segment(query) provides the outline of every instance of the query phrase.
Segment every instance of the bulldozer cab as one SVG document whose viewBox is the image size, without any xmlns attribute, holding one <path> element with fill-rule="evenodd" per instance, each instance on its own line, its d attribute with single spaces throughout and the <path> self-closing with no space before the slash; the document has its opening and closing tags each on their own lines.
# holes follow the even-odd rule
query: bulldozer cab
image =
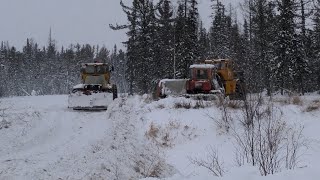
<svg viewBox="0 0 320 180">
<path fill-rule="evenodd" d="M 206 64 L 199 64 L 195 65 L 191 65 L 190 67 L 191 73 L 191 79 L 194 80 L 210 80 L 214 78 L 215 71 L 215 67 L 214 65 Z"/>
<path fill-rule="evenodd" d="M 108 64 L 106 63 L 84 63 L 82 64 L 81 65 L 81 75 L 82 83 L 85 84 L 101 84 L 104 86 L 107 84 L 109 84 L 110 78 L 110 69 Z"/>
<path fill-rule="evenodd" d="M 85 64 L 81 64 L 81 73 L 84 74 L 95 74 L 99 75 L 100 74 L 105 74 L 110 72 L 109 67 L 109 65 L 105 63 L 83 63 Z"/>
</svg>

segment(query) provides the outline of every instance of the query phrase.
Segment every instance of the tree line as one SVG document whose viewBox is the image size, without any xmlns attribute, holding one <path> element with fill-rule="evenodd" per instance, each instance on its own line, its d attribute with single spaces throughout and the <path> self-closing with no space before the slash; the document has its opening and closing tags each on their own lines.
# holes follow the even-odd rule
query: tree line
<svg viewBox="0 0 320 180">
<path fill-rule="evenodd" d="M 81 83 L 80 76 L 80 63 L 94 62 L 94 60 L 109 63 L 114 66 L 114 73 L 112 77 L 112 81 L 118 84 L 119 90 L 123 92 L 126 88 L 125 77 L 125 72 L 123 68 L 125 68 L 125 54 L 122 50 L 118 50 L 116 45 L 112 51 L 108 50 L 106 47 L 92 46 L 88 44 L 81 45 L 79 44 L 72 44 L 66 48 L 62 47 L 58 51 L 56 45 L 50 34 L 47 46 L 39 47 L 39 45 L 31 39 L 27 39 L 26 43 L 23 47 L 21 52 L 17 50 L 15 46 L 10 46 L 8 42 L 1 42 L 0 47 L 0 69 L 1 75 L 0 92 L 0 96 L 21 96 L 30 95 L 34 93 L 41 95 L 64 94 L 68 94 L 74 85 Z"/>
<path fill-rule="evenodd" d="M 315 91 L 320 89 L 320 0 L 246 0 L 241 6 L 244 21 L 239 22 L 232 6 L 227 7 L 219 0 L 212 0 L 212 12 L 210 28 L 206 29 L 200 19 L 197 0 L 179 0 L 178 3 L 173 3 L 169 0 L 160 0 L 155 3 L 151 0 L 133 0 L 131 5 L 119 2 L 128 20 L 126 25 L 109 25 L 113 30 L 127 29 L 126 51 L 119 50 L 115 47 L 112 51 L 104 47 L 88 45 L 72 44 L 66 48 L 57 49 L 56 44 L 49 33 L 48 45 L 41 47 L 31 39 L 27 40 L 21 51 L 17 51 L 16 47 L 10 45 L 6 42 L 0 42 L 0 69 L 1 73 L 0 96 L 24 95 L 29 94 L 34 90 L 41 94 L 65 94 L 69 92 L 72 86 L 80 82 L 79 70 L 81 62 L 92 62 L 95 57 L 116 67 L 112 77 L 113 82 L 117 84 L 121 92 L 136 93 L 140 94 L 154 92 L 160 79 L 169 78 L 187 78 L 189 74 L 189 65 L 211 58 L 229 58 L 234 60 L 237 70 L 243 70 L 248 92 L 260 92 L 266 89 L 268 93 L 288 91 L 302 93 Z"/>
<path fill-rule="evenodd" d="M 247 0 L 241 5 L 244 16 L 244 22 L 239 23 L 232 6 L 227 7 L 219 0 L 212 0 L 212 16 L 210 28 L 206 29 L 199 17 L 197 0 L 181 0 L 175 5 L 169 0 L 161 0 L 156 3 L 151 0 L 133 0 L 131 6 L 120 1 L 121 6 L 128 19 L 128 23 L 124 25 L 109 25 L 113 30 L 127 29 L 128 39 L 125 43 L 127 50 L 126 54 L 127 60 L 126 78 L 128 83 L 130 93 L 149 93 L 153 91 L 158 81 L 164 78 L 187 78 L 189 74 L 189 65 L 210 58 L 228 58 L 233 59 L 238 69 L 244 72 L 248 90 L 252 92 L 267 90 L 269 94 L 276 91 L 282 92 L 286 91 L 302 93 L 319 90 L 320 86 L 320 5 L 319 0 Z"/>
</svg>

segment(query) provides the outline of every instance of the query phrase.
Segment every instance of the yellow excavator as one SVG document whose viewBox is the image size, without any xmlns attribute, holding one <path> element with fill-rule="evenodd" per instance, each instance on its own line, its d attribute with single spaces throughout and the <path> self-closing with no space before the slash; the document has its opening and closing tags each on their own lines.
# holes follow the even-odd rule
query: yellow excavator
<svg viewBox="0 0 320 180">
<path fill-rule="evenodd" d="M 232 98 L 243 98 L 245 95 L 245 84 L 243 76 L 243 73 L 239 71 L 237 73 L 235 70 L 233 61 L 229 59 L 212 59 L 210 60 L 205 60 L 204 63 L 207 64 L 211 64 L 215 66 L 218 75 L 224 88 L 225 93 L 224 91 L 225 96 L 229 96 Z"/>
<path fill-rule="evenodd" d="M 81 84 L 74 86 L 68 98 L 68 107 L 77 110 L 106 110 L 109 105 L 113 100 L 117 98 L 117 85 L 110 83 L 110 75 L 113 70 L 107 63 L 82 63 L 81 66 Z"/>
</svg>

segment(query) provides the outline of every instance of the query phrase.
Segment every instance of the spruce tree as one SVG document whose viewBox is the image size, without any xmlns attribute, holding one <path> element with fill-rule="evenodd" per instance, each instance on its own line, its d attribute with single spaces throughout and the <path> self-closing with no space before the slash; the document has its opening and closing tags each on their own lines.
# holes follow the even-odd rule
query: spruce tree
<svg viewBox="0 0 320 180">
<path fill-rule="evenodd" d="M 312 41 L 311 48 L 310 48 L 313 55 L 313 58 L 311 59 L 315 59 L 312 62 L 312 66 L 314 70 L 313 73 L 315 75 L 316 85 L 315 83 L 316 89 L 320 89 L 320 1 L 318 0 L 318 1 L 314 6 L 315 12 L 312 19 L 314 24 L 314 25 L 311 37 Z"/>
<path fill-rule="evenodd" d="M 174 69 L 176 70 L 175 75 L 176 78 L 186 78 L 188 73 L 186 67 L 185 63 L 186 63 L 185 59 L 187 51 L 186 40 L 186 25 L 185 8 L 183 3 L 179 3 L 177 13 L 175 20 L 174 37 L 175 50 L 174 53 Z"/>
<path fill-rule="evenodd" d="M 198 47 L 199 59 L 201 61 L 207 59 L 209 55 L 209 39 L 208 34 L 206 30 L 203 26 L 203 24 L 204 23 L 200 22 L 199 33 Z"/>
<path fill-rule="evenodd" d="M 225 6 L 218 0 L 216 0 L 214 5 L 212 7 L 214 12 L 213 15 L 213 20 L 211 29 L 210 33 L 211 45 L 211 57 L 216 58 L 229 58 L 231 53 L 230 52 L 230 48 L 229 39 L 230 35 L 229 32 L 231 24 L 231 18 L 226 16 L 225 11 Z"/>
<path fill-rule="evenodd" d="M 161 0 L 158 5 L 159 6 L 158 11 L 158 22 L 157 36 L 155 37 L 157 42 L 155 43 L 157 47 L 155 47 L 157 52 L 157 57 L 156 58 L 158 70 L 156 71 L 158 75 L 157 79 L 166 78 L 164 77 L 171 78 L 172 78 L 174 73 L 174 69 L 172 68 L 174 65 L 174 42 L 173 21 L 174 23 L 173 14 L 173 9 L 170 0 Z"/>
<path fill-rule="evenodd" d="M 266 0 L 252 0 L 250 4 L 251 24 L 251 33 L 252 31 L 251 39 L 253 50 L 254 51 L 253 56 L 254 61 L 252 65 L 256 72 L 258 72 L 255 81 L 256 87 L 260 92 L 264 88 L 266 88 L 269 95 L 272 91 L 272 81 L 273 83 L 272 69 L 274 69 L 272 66 L 272 60 L 274 57 L 273 52 L 269 50 L 272 49 L 275 39 L 274 35 L 276 31 L 275 28 L 276 26 L 274 25 L 276 21 L 275 16 L 275 7 L 274 3 Z"/>
<path fill-rule="evenodd" d="M 150 92 L 153 88 L 154 84 L 153 82 L 153 78 L 149 78 L 150 72 L 154 71 L 156 67 L 154 62 L 154 44 L 155 42 L 153 38 L 156 30 L 155 27 L 155 8 L 151 0 L 133 0 L 132 7 L 126 6 L 121 0 L 120 3 L 125 13 L 126 13 L 129 23 L 128 25 L 119 26 L 113 27 L 115 26 L 110 25 L 111 28 L 116 30 L 119 29 L 128 28 L 127 34 L 129 39 L 126 43 L 127 47 L 127 65 L 128 69 L 127 72 L 129 84 L 129 93 L 131 94 L 134 92 L 141 94 Z"/>
<path fill-rule="evenodd" d="M 293 0 L 282 0 L 278 4 L 278 9 L 280 13 L 278 17 L 278 27 L 277 31 L 278 31 L 275 44 L 275 56 L 276 54 L 275 60 L 276 70 L 275 68 L 276 77 L 278 82 L 278 86 L 281 90 L 282 95 L 284 90 L 289 90 L 289 91 L 293 90 L 294 80 L 294 60 L 295 62 L 294 52 L 295 46 L 294 48 L 295 31 L 295 25 L 294 21 L 295 15 L 295 8 Z"/>
<path fill-rule="evenodd" d="M 192 1 L 185 0 L 184 2 L 179 3 L 178 8 L 175 24 L 175 60 L 176 78 L 187 78 L 189 75 L 189 68 L 191 64 L 192 64 L 200 58 L 199 52 L 198 39 L 198 32 L 199 28 L 198 17 L 199 16 L 198 9 L 198 4 L 196 0 L 190 0 Z"/>
<path fill-rule="evenodd" d="M 199 54 L 198 35 L 199 25 L 198 21 L 199 19 L 198 4 L 197 0 L 190 0 L 190 8 L 189 8 L 187 20 L 186 25 L 187 31 L 186 29 L 187 39 L 187 46 L 189 53 L 189 54 L 186 60 L 188 61 L 188 65 L 190 65 L 196 61 L 199 60 Z M 189 68 L 189 67 L 190 66 L 186 67 Z"/>
</svg>

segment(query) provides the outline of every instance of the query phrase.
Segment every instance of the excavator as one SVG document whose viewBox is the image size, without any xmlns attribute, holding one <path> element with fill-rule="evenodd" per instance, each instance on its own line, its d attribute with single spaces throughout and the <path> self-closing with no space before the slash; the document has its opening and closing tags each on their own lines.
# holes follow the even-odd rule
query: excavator
<svg viewBox="0 0 320 180">
<path fill-rule="evenodd" d="M 106 63 L 100 63 L 94 62 L 96 63 L 85 63 L 81 64 L 80 72 L 81 74 L 81 83 L 73 87 L 69 95 L 68 100 L 68 107 L 77 110 L 106 110 L 112 101 L 118 97 L 117 92 L 117 85 L 110 83 L 110 75 L 113 68 Z"/>
<path fill-rule="evenodd" d="M 190 66 L 191 73 L 191 77 L 188 79 L 163 79 L 158 83 L 157 92 L 158 97 L 163 98 L 169 96 L 174 96 L 195 97 L 198 99 L 210 99 L 214 98 L 217 94 L 229 97 L 233 99 L 243 99 L 245 96 L 245 84 L 243 80 L 241 72 L 235 72 L 232 60 L 228 59 L 209 59 L 202 62 L 198 64 L 194 64 Z"/>
</svg>

